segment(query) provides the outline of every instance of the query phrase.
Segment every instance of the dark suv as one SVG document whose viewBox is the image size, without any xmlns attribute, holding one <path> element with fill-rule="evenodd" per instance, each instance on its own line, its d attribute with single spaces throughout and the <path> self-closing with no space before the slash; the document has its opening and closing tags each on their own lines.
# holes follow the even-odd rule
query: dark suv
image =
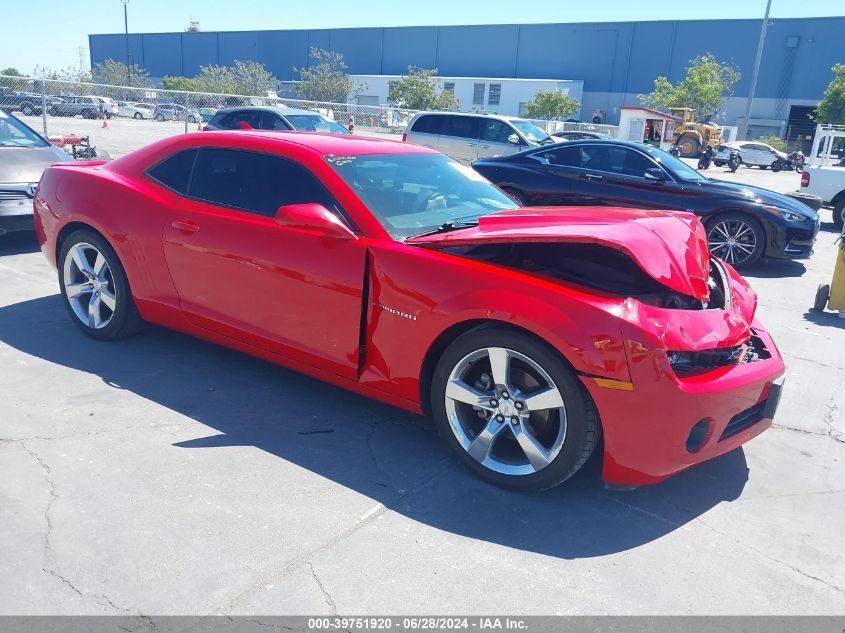
<svg viewBox="0 0 845 633">
<path fill-rule="evenodd" d="M 803 258 L 811 255 L 819 225 L 818 214 L 802 202 L 768 190 L 741 184 L 708 179 L 674 156 L 648 145 L 611 140 L 575 140 L 530 150 L 513 155 L 479 160 L 472 164 L 475 169 L 525 205 L 592 206 L 599 215 L 601 206 L 690 211 L 700 216 L 707 230 L 709 246 L 712 254 L 737 267 L 749 266 L 762 257 Z"/>
</svg>

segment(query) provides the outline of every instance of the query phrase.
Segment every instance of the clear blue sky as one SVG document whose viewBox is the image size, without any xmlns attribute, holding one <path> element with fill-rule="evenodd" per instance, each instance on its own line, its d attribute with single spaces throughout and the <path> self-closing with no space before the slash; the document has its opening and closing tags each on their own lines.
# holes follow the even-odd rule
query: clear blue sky
<svg viewBox="0 0 845 633">
<path fill-rule="evenodd" d="M 185 30 L 190 20 L 197 20 L 204 31 L 306 28 L 506 23 L 610 21 L 724 18 L 761 18 L 765 7 L 765 0 L 674 0 L 643 3 L 632 0 L 532 0 L 529 4 L 512 0 L 329 0 L 311 2 L 276 0 L 194 0 L 129 0 L 129 32 L 165 32 Z M 123 10 L 120 0 L 84 0 L 77 2 L 62 0 L 3 1 L 0 40 L 0 68 L 12 66 L 26 73 L 36 65 L 60 68 L 79 65 L 80 45 L 88 62 L 88 33 L 123 33 Z M 845 15 L 845 0 L 772 0 L 772 18 L 783 18 Z"/>
</svg>

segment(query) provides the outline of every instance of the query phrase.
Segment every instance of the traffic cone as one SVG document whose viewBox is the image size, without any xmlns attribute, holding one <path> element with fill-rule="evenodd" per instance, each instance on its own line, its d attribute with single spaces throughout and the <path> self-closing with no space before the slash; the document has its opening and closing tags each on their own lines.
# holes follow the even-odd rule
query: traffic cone
<svg viewBox="0 0 845 633">
<path fill-rule="evenodd" d="M 105 114 L 103 114 L 102 121 L 102 128 L 107 128 L 109 127 L 108 122 L 108 120 Z"/>
</svg>

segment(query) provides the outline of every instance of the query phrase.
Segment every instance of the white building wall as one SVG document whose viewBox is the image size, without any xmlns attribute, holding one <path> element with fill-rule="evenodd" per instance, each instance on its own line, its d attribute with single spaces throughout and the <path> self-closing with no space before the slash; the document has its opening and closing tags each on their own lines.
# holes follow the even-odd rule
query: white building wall
<svg viewBox="0 0 845 633">
<path fill-rule="evenodd" d="M 523 103 L 532 100 L 538 91 L 561 90 L 569 96 L 581 102 L 583 98 L 583 81 L 579 80 L 516 79 L 508 78 L 442 77 L 438 77 L 439 86 L 443 87 L 449 84 L 454 84 L 454 92 L 460 103 L 460 110 L 465 112 L 474 111 L 520 116 Z M 363 105 L 379 105 L 386 104 L 390 81 L 401 78 L 396 75 L 351 75 L 359 84 L 358 96 L 349 100 Z M 491 85 L 500 85 L 499 104 L 490 103 Z M 482 84 L 484 88 L 483 102 L 479 104 L 475 98 L 475 84 Z M 582 114 L 580 110 L 571 116 L 578 120 Z"/>
</svg>

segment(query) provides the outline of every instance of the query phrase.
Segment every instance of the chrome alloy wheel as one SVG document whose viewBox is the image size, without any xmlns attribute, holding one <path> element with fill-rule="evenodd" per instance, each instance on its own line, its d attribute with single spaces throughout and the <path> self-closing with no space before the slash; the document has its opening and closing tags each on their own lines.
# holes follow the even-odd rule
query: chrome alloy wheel
<svg viewBox="0 0 845 633">
<path fill-rule="evenodd" d="M 111 270 L 105 257 L 98 249 L 88 243 L 82 242 L 76 244 L 67 252 L 63 266 L 63 290 L 76 317 L 84 324 L 93 329 L 101 329 L 107 326 L 112 320 L 116 306 L 115 285 Z"/>
<path fill-rule="evenodd" d="M 547 372 L 528 356 L 507 348 L 489 347 L 471 352 L 455 365 L 449 377 L 445 392 L 445 409 L 452 432 L 469 455 L 488 469 L 507 475 L 525 475 L 537 472 L 549 465 L 561 451 L 566 437 L 566 410 L 561 392 Z"/>
<path fill-rule="evenodd" d="M 753 228 L 743 220 L 731 219 L 718 222 L 710 229 L 708 236 L 708 247 L 712 254 L 733 265 L 741 265 L 752 257 L 757 247 L 757 236 Z"/>
</svg>

